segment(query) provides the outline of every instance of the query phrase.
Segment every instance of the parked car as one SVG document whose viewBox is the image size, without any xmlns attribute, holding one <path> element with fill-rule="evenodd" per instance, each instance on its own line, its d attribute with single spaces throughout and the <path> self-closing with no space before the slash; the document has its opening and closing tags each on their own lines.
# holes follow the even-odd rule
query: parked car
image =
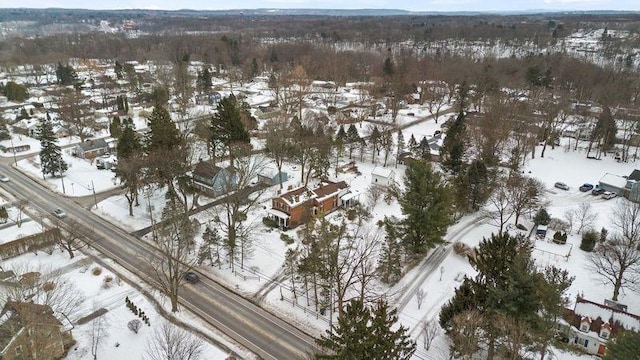
<svg viewBox="0 0 640 360">
<path fill-rule="evenodd" d="M 9 182 L 10 179 L 7 176 L 0 174 L 0 182 Z"/>
<path fill-rule="evenodd" d="M 615 198 L 617 195 L 616 193 L 610 192 L 605 192 L 602 194 L 602 198 L 607 199 L 607 200 Z"/>
<path fill-rule="evenodd" d="M 597 196 L 601 195 L 605 193 L 605 190 L 603 188 L 595 187 L 591 192 L 591 194 Z"/>
<path fill-rule="evenodd" d="M 556 182 L 553 187 L 564 190 L 569 190 L 569 186 L 566 184 L 562 182 Z"/>
<path fill-rule="evenodd" d="M 199 280 L 199 276 L 194 272 L 186 272 L 184 276 L 185 280 L 190 283 L 193 284 L 197 283 Z"/>
<path fill-rule="evenodd" d="M 595 187 L 592 184 L 586 183 L 579 187 L 579 190 L 582 192 L 586 192 L 590 191 Z"/>
<path fill-rule="evenodd" d="M 59 217 L 57 218 L 62 218 L 66 217 L 66 214 L 63 210 L 59 208 L 58 208 L 53 211 L 54 216 Z"/>
</svg>

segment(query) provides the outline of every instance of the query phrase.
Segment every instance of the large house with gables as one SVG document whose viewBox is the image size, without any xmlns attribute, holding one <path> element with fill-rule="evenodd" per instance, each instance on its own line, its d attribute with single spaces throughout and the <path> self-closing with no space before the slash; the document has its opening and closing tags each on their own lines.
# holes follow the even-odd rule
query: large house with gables
<svg viewBox="0 0 640 360">
<path fill-rule="evenodd" d="M 294 189 L 290 187 L 287 192 L 279 196 L 272 199 L 272 208 L 268 210 L 270 217 L 276 221 L 281 228 L 293 228 L 307 221 L 311 216 L 319 213 L 326 214 L 331 212 L 341 206 L 348 206 L 357 201 L 357 193 L 350 190 L 348 185 L 343 181 L 337 182 L 323 181 L 315 187 L 303 186 Z"/>
</svg>

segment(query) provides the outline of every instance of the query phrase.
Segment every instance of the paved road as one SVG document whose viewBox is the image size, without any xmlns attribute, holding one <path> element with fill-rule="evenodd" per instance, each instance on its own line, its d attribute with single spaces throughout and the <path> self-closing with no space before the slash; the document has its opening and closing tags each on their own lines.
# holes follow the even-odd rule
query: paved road
<svg viewBox="0 0 640 360">
<path fill-rule="evenodd" d="M 180 304 L 263 359 L 295 360 L 307 358 L 314 345 L 314 338 L 221 285 L 204 273 L 199 273 L 201 280 L 197 285 L 185 285 L 181 291 Z M 55 195 L 39 183 L 34 181 L 8 165 L 6 161 L 1 161 L 0 171 L 11 178 L 10 182 L 0 184 L 5 189 L 19 198 L 28 200 L 28 206 L 45 214 L 49 214 L 55 208 L 62 208 L 69 217 L 81 225 L 83 234 L 92 239 L 92 246 L 104 255 L 149 283 L 153 283 L 150 269 L 141 259 L 155 259 L 161 261 L 157 253 L 150 244 L 134 237 L 117 227 L 76 204 L 70 199 Z"/>
</svg>

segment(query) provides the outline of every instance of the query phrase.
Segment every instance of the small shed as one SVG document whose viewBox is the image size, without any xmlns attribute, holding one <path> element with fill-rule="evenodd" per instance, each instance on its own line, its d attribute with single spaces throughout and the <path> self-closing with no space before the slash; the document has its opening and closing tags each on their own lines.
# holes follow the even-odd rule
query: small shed
<svg viewBox="0 0 640 360">
<path fill-rule="evenodd" d="M 538 225 L 536 229 L 536 237 L 543 238 L 545 238 L 548 230 L 548 226 L 544 225 Z"/>
<path fill-rule="evenodd" d="M 623 190 L 624 190 L 627 184 L 627 180 L 625 177 L 609 173 L 606 173 L 599 181 L 598 186 L 606 191 L 614 193 L 619 196 L 623 194 Z"/>
<path fill-rule="evenodd" d="M 264 184 L 271 186 L 276 185 L 283 183 L 288 180 L 288 173 L 281 171 L 279 172 L 275 169 L 265 169 L 257 174 L 258 182 Z"/>
<path fill-rule="evenodd" d="M 388 187 L 395 184 L 395 173 L 392 168 L 376 167 L 371 171 L 371 184 L 379 186 Z"/>
</svg>

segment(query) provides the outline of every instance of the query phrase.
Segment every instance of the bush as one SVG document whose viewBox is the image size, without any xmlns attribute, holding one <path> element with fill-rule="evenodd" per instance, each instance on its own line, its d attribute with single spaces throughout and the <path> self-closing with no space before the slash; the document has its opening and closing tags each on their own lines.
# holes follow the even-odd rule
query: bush
<svg viewBox="0 0 640 360">
<path fill-rule="evenodd" d="M 96 276 L 98 276 L 102 273 L 102 269 L 99 267 L 94 267 L 92 270 L 92 274 Z"/>
<path fill-rule="evenodd" d="M 538 225 L 549 225 L 551 218 L 547 211 L 543 208 L 541 208 L 536 214 L 533 219 L 535 224 Z"/>
<path fill-rule="evenodd" d="M 327 107 L 327 113 L 330 115 L 335 115 L 337 111 L 337 108 L 335 106 L 331 106 L 331 105 Z"/>
<path fill-rule="evenodd" d="M 600 234 L 598 232 L 591 230 L 589 230 L 582 234 L 582 239 L 580 247 L 581 250 L 588 252 L 592 252 L 594 248 L 596 243 L 600 238 Z"/>
<path fill-rule="evenodd" d="M 554 243 L 561 244 L 566 244 L 567 239 L 567 235 L 566 233 L 561 231 L 558 231 L 554 233 L 553 239 Z"/>
<path fill-rule="evenodd" d="M 138 319 L 132 319 L 127 325 L 130 330 L 137 334 L 140 328 L 141 328 L 142 322 Z"/>
<path fill-rule="evenodd" d="M 352 208 L 351 208 L 346 211 L 347 215 L 347 219 L 351 221 L 352 221 L 356 218 L 357 212 L 356 214 L 356 209 Z"/>
<path fill-rule="evenodd" d="M 268 227 L 273 228 L 278 228 L 278 222 L 275 220 L 269 217 L 263 217 L 262 220 L 263 224 Z"/>
<path fill-rule="evenodd" d="M 294 239 L 288 235 L 284 233 L 281 233 L 280 235 L 280 239 L 286 243 L 288 245 L 290 245 L 294 243 Z"/>
<path fill-rule="evenodd" d="M 458 241 L 453 244 L 453 249 L 455 253 L 459 255 L 464 257 L 468 257 L 473 251 L 471 247 L 464 243 Z"/>
</svg>

